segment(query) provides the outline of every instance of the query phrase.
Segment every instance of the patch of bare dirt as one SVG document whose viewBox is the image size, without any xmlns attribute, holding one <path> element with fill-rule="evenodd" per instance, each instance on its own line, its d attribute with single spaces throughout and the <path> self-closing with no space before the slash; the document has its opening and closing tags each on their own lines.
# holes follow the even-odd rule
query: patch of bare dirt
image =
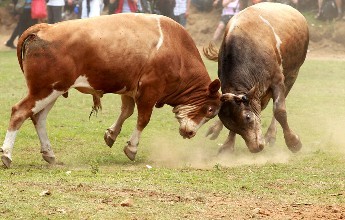
<svg viewBox="0 0 345 220">
<path fill-rule="evenodd" d="M 322 205 L 317 202 L 313 203 L 306 203 L 294 202 L 290 203 L 281 201 L 273 201 L 269 199 L 260 197 L 254 195 L 250 196 L 244 194 L 240 196 L 234 196 L 224 193 L 171 193 L 158 190 L 153 190 L 121 188 L 115 188 L 104 185 L 80 184 L 76 185 L 69 183 L 49 183 L 50 190 L 52 194 L 59 193 L 59 194 L 80 193 L 84 192 L 99 195 L 107 195 L 100 199 L 98 198 L 94 202 L 97 207 L 102 205 L 104 210 L 108 207 L 120 207 L 125 202 L 130 204 L 128 206 L 129 210 L 135 214 L 138 202 L 144 200 L 150 201 L 146 204 L 158 204 L 156 203 L 168 204 L 171 206 L 184 204 L 187 206 L 199 207 L 182 213 L 176 218 L 195 219 L 210 219 L 264 219 L 269 220 L 292 219 L 296 220 L 303 219 L 319 219 L 323 220 L 334 219 L 345 219 L 345 204 L 340 204 Z M 46 183 L 21 182 L 15 185 L 30 188 L 40 188 L 44 189 L 48 186 Z M 94 198 L 84 197 L 82 199 L 88 201 Z M 124 200 L 119 204 L 119 198 Z"/>
</svg>

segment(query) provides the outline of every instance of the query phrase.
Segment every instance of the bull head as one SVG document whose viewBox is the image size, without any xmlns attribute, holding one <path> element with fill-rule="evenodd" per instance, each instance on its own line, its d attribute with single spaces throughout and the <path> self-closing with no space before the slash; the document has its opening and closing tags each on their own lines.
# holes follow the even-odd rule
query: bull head
<svg viewBox="0 0 345 220">
<path fill-rule="evenodd" d="M 221 101 L 223 102 L 222 107 L 219 113 L 219 117 L 224 125 L 230 130 L 242 136 L 251 152 L 258 152 L 262 150 L 265 144 L 264 140 L 262 137 L 260 114 L 261 108 L 259 103 L 256 99 L 257 90 L 258 86 L 254 86 L 250 91 L 244 94 L 239 95 L 231 93 L 226 93 L 221 96 Z"/>
<path fill-rule="evenodd" d="M 198 129 L 205 123 L 217 115 L 221 106 L 220 95 L 218 91 L 220 88 L 220 82 L 218 78 L 209 84 L 206 94 L 205 92 L 196 102 L 190 103 L 186 105 L 179 105 L 173 108 L 173 112 L 180 124 L 180 134 L 185 138 L 190 138 L 194 137 Z"/>
</svg>

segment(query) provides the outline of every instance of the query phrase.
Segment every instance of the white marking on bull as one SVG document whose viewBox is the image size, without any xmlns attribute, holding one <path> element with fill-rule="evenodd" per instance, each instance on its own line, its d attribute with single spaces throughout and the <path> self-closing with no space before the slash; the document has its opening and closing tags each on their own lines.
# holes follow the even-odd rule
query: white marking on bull
<svg viewBox="0 0 345 220">
<path fill-rule="evenodd" d="M 92 88 L 90 85 L 86 76 L 79 76 L 75 81 L 73 85 L 70 87 L 74 88 L 77 87 Z"/>
<path fill-rule="evenodd" d="M 280 95 L 279 94 L 274 103 L 274 108 L 275 110 L 278 106 L 280 100 L 278 99 L 280 99 Z"/>
<path fill-rule="evenodd" d="M 14 144 L 16 136 L 18 131 L 17 130 L 13 131 L 11 131 L 7 130 L 7 131 L 3 145 L 1 149 L 2 149 L 4 155 L 6 155 L 9 159 L 13 159 L 11 157 Z"/>
<path fill-rule="evenodd" d="M 35 105 L 31 110 L 33 113 L 34 114 L 38 113 L 40 111 L 44 108 L 50 103 L 57 99 L 58 97 L 64 93 L 66 92 L 62 91 L 53 90 L 53 92 L 45 98 L 41 100 L 36 101 Z"/>
<path fill-rule="evenodd" d="M 160 36 L 160 37 L 158 41 L 157 45 L 156 47 L 158 51 L 159 49 L 162 45 L 163 43 L 164 37 L 161 26 L 160 22 L 160 18 L 158 17 L 157 16 L 157 20 Z"/>
<path fill-rule="evenodd" d="M 174 114 L 175 112 L 175 119 L 176 117 L 179 123 L 180 123 L 180 127 L 183 128 L 184 128 L 184 130 L 192 131 L 196 132 L 201 126 L 209 120 L 208 118 L 204 117 L 198 124 L 196 123 L 188 117 L 187 117 L 189 113 L 197 109 L 197 106 L 191 105 L 181 105 L 174 107 L 173 112 Z"/>
<path fill-rule="evenodd" d="M 280 47 L 282 43 L 281 39 L 280 38 L 276 33 L 273 26 L 269 23 L 269 21 L 264 18 L 260 15 L 259 17 L 271 28 L 273 32 L 277 43 L 276 42 L 276 47 L 278 51 L 281 61 L 282 61 L 282 57 L 280 49 Z M 281 67 L 282 69 L 282 65 L 281 63 Z"/>
<path fill-rule="evenodd" d="M 35 126 L 39 137 L 40 137 L 41 144 L 42 148 L 45 148 L 50 146 L 50 142 L 47 135 L 46 131 L 45 120 L 46 122 L 45 117 L 39 117 L 37 122 Z"/>
<path fill-rule="evenodd" d="M 130 139 L 130 144 L 134 146 L 137 146 L 139 144 L 139 140 L 141 135 L 141 131 L 140 131 L 136 129 L 133 131 L 133 133 Z"/>
</svg>

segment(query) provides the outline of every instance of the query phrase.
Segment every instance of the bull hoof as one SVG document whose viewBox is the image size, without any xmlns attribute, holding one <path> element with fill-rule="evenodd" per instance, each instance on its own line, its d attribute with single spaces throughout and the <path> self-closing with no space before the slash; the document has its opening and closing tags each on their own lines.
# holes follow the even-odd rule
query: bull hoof
<svg viewBox="0 0 345 220">
<path fill-rule="evenodd" d="M 205 137 L 209 137 L 207 136 L 212 135 L 208 138 L 211 140 L 213 140 L 217 139 L 218 135 L 219 137 L 220 131 L 217 131 L 215 128 L 211 127 L 210 127 L 207 132 L 205 136 Z"/>
<path fill-rule="evenodd" d="M 299 151 L 302 147 L 302 144 L 299 140 L 296 144 L 289 146 L 288 147 L 291 152 L 295 153 Z"/>
<path fill-rule="evenodd" d="M 234 147 L 223 145 L 223 146 L 219 148 L 218 152 L 218 156 L 226 154 L 232 154 L 234 151 Z"/>
<path fill-rule="evenodd" d="M 298 136 L 296 134 L 293 138 L 287 139 L 286 138 L 286 143 L 290 151 L 294 153 L 298 152 L 302 147 L 302 144 Z"/>
<path fill-rule="evenodd" d="M 42 154 L 42 158 L 47 162 L 50 164 L 54 164 L 55 162 L 55 156 L 53 156 Z"/>
<path fill-rule="evenodd" d="M 135 157 L 137 153 L 137 148 L 138 147 L 129 145 L 125 147 L 124 148 L 124 152 L 128 158 L 132 161 L 136 160 L 135 159 Z"/>
<path fill-rule="evenodd" d="M 276 139 L 275 137 L 271 137 L 265 136 L 265 142 L 267 146 L 267 143 L 269 147 L 273 147 L 275 145 Z"/>
<path fill-rule="evenodd" d="M 107 130 L 104 135 L 104 138 L 105 142 L 107 145 L 108 146 L 111 148 L 113 145 L 115 141 L 115 140 L 111 138 L 110 132 Z"/>
<path fill-rule="evenodd" d="M 10 167 L 12 160 L 8 157 L 4 155 L 2 155 L 1 158 L 2 162 L 5 167 L 6 168 L 10 168 Z"/>
</svg>

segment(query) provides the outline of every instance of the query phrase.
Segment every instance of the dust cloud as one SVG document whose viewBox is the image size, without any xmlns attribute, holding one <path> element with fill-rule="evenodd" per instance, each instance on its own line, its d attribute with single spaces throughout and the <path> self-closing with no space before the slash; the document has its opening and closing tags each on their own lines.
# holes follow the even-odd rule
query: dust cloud
<svg viewBox="0 0 345 220">
<path fill-rule="evenodd" d="M 243 142 L 241 145 L 240 137 L 238 137 L 239 146 L 235 146 L 235 152 L 231 153 L 226 153 L 221 155 L 217 155 L 219 149 L 221 145 L 220 142 L 225 140 L 225 138 L 218 138 L 217 140 L 211 141 L 201 135 L 191 140 L 182 140 L 178 137 L 175 138 L 161 137 L 153 139 L 148 150 L 148 158 L 151 162 L 160 166 L 176 168 L 189 167 L 200 169 L 210 169 L 217 165 L 220 165 L 224 167 L 231 167 L 245 165 L 261 165 L 269 163 L 288 163 L 290 158 L 293 154 L 286 148 L 282 149 L 282 147 L 267 147 L 267 149 L 257 154 L 251 154 Z"/>
<path fill-rule="evenodd" d="M 289 163 L 294 157 L 313 155 L 313 153 L 318 151 L 331 153 L 336 155 L 341 154 L 345 155 L 345 137 L 344 126 L 345 120 L 339 120 L 337 121 L 323 118 L 323 120 L 319 121 L 318 126 L 310 124 L 310 130 L 299 132 L 303 146 L 301 150 L 297 153 L 292 153 L 286 146 L 283 138 L 282 131 L 278 128 L 277 141 L 274 147 L 266 146 L 264 150 L 256 154 L 250 153 L 240 135 L 236 137 L 235 152 L 218 155 L 218 150 L 223 142 L 226 138 L 225 133 L 215 140 L 210 140 L 204 136 L 202 130 L 195 138 L 188 140 L 183 140 L 180 136 L 176 135 L 165 134 L 158 137 L 152 137 L 150 145 L 146 150 L 148 154 L 148 160 L 154 164 L 165 167 L 178 168 L 188 167 L 200 169 L 210 169 L 217 165 L 228 167 L 247 165 L 259 165 L 283 163 Z"/>
</svg>

